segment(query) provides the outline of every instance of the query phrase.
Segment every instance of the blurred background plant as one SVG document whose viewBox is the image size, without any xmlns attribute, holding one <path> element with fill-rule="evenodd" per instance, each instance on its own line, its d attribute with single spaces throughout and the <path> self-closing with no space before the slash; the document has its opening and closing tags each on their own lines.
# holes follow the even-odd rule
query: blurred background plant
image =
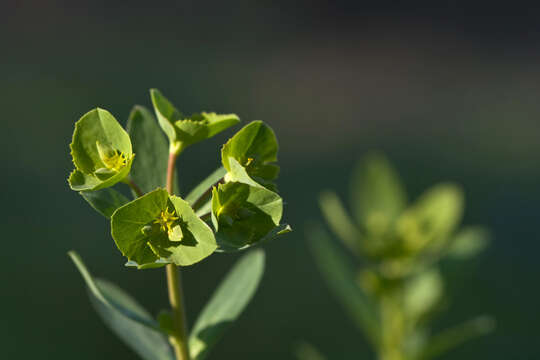
<svg viewBox="0 0 540 360">
<path fill-rule="evenodd" d="M 464 209 L 463 191 L 457 184 L 445 183 L 431 187 L 410 205 L 405 189 L 395 170 L 384 156 L 372 152 L 361 160 L 354 172 L 350 187 L 351 216 L 335 192 L 324 191 L 319 198 L 320 207 L 333 236 L 317 223 L 308 227 L 307 234 L 314 257 L 326 283 L 372 346 L 379 360 L 428 360 L 439 356 L 470 339 L 491 332 L 495 322 L 490 316 L 478 316 L 461 324 L 433 333 L 430 325 L 434 314 L 446 308 L 452 295 L 444 289 L 444 273 L 464 271 L 463 262 L 474 258 L 487 246 L 489 237 L 487 229 L 479 226 L 459 227 Z M 297 349 L 297 356 L 303 360 L 312 360 L 324 358 L 312 345 L 304 344 Z M 338 238 L 348 250 L 348 255 L 332 238 Z M 356 257 L 356 264 L 352 263 L 349 255 Z"/>
</svg>

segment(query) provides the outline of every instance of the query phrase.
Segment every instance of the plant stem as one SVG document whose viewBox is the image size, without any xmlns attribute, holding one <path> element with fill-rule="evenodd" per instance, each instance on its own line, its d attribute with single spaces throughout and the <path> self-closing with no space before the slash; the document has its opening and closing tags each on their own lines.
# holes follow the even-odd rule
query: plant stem
<svg viewBox="0 0 540 360">
<path fill-rule="evenodd" d="M 178 360 L 190 360 L 189 353 L 186 320 L 184 309 L 183 296 L 180 274 L 178 267 L 174 264 L 168 264 L 166 267 L 167 280 L 169 299 L 173 314 L 173 319 L 175 326 L 175 336 L 170 339 L 174 349 L 176 358 Z"/>
<path fill-rule="evenodd" d="M 167 174 L 166 179 L 166 190 L 170 193 L 168 194 L 173 194 L 173 185 L 175 170 L 176 160 L 178 155 L 174 153 L 171 152 L 169 155 L 168 162 Z"/>
<path fill-rule="evenodd" d="M 133 190 L 138 197 L 144 196 L 143 195 L 143 193 L 140 187 L 130 178 L 126 178 L 124 182 Z"/>
<path fill-rule="evenodd" d="M 379 351 L 379 360 L 405 360 L 405 354 L 403 353 L 404 331 L 404 321 L 402 312 L 399 304 L 400 290 L 396 289 L 389 289 L 386 294 L 382 294 L 380 299 L 382 332 L 381 345 Z"/>
<path fill-rule="evenodd" d="M 167 281 L 169 300 L 172 310 L 175 327 L 175 335 L 170 339 L 174 349 L 176 358 L 178 360 L 190 360 L 188 344 L 187 325 L 181 280 L 179 268 L 174 264 L 168 264 L 166 267 Z M 177 154 L 171 152 L 169 156 L 167 174 L 166 189 L 171 195 L 173 192 L 173 183 Z"/>
</svg>

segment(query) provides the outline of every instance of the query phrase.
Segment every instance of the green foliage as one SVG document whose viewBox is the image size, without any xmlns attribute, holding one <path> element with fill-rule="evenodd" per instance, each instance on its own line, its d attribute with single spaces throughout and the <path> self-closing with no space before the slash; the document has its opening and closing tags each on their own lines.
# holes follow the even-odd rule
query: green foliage
<svg viewBox="0 0 540 360">
<path fill-rule="evenodd" d="M 187 202 L 176 196 L 169 196 L 165 189 L 157 189 L 117 209 L 111 217 L 111 232 L 117 246 L 124 256 L 140 265 L 145 265 L 161 260 L 160 264 L 171 263 L 184 266 L 193 264 L 212 254 L 217 247 L 212 230 L 197 216 Z"/>
<path fill-rule="evenodd" d="M 380 341 L 379 334 L 380 321 L 375 306 L 362 288 L 357 286 L 356 275 L 354 268 L 351 262 L 343 251 L 333 244 L 329 236 L 324 229 L 317 226 L 312 226 L 308 231 L 308 236 L 311 240 L 311 248 L 318 266 L 326 282 L 355 323 L 368 337 L 373 344 L 377 344 Z"/>
<path fill-rule="evenodd" d="M 117 191 L 111 188 L 105 188 L 105 189 L 94 191 L 81 191 L 80 193 L 83 198 L 98 212 L 107 218 L 111 217 L 115 210 L 129 202 L 129 199 Z"/>
<path fill-rule="evenodd" d="M 213 188 L 212 199 L 212 222 L 216 231 L 216 237 L 222 249 L 232 248 L 240 249 L 260 241 L 275 228 L 279 226 L 283 206 L 281 197 L 263 187 L 257 187 L 238 182 L 229 182 Z"/>
<path fill-rule="evenodd" d="M 127 131 L 131 139 L 134 151 L 137 157 L 132 166 L 130 177 L 140 188 L 145 193 L 149 192 L 159 187 L 164 188 L 166 184 L 167 162 L 169 151 L 167 142 L 156 120 L 150 111 L 144 107 L 140 106 L 135 106 L 130 113 L 127 124 Z"/>
<path fill-rule="evenodd" d="M 206 201 L 207 202 L 209 197 L 211 194 L 211 189 L 216 185 L 223 179 L 226 174 L 225 168 L 220 167 L 212 173 L 194 188 L 186 197 L 186 201 L 192 206 L 200 205 L 201 208 Z"/>
<path fill-rule="evenodd" d="M 254 250 L 243 256 L 228 273 L 214 293 L 199 315 L 193 327 L 189 340 L 191 356 L 193 360 L 203 360 L 212 348 L 232 324 L 238 317 L 247 305 L 254 294 L 262 277 L 264 269 L 264 253 L 260 250 Z"/>
<path fill-rule="evenodd" d="M 88 288 L 88 294 L 92 305 L 109 328 L 127 344 L 131 348 L 144 359 L 151 360 L 173 360 L 174 358 L 170 347 L 165 336 L 159 331 L 159 325 L 145 309 L 140 306 L 137 302 L 122 290 L 115 285 L 107 281 L 93 278 L 83 262 L 79 255 L 72 251 L 69 255 L 81 274 Z"/>
<path fill-rule="evenodd" d="M 129 173 L 133 159 L 132 147 L 129 136 L 112 115 L 105 110 L 97 108 L 85 114 L 75 125 L 75 129 L 70 147 L 73 162 L 76 168 L 70 175 L 68 181 L 72 189 L 78 191 L 91 191 L 109 187 L 125 179 Z"/>
<path fill-rule="evenodd" d="M 233 165 L 231 162 L 232 158 L 242 166 L 249 177 L 271 190 L 275 190 L 275 185 L 273 182 L 278 175 L 279 171 L 279 167 L 273 163 L 277 161 L 278 144 L 274 133 L 271 128 L 261 121 L 254 121 L 244 127 L 227 142 L 223 147 L 221 153 L 223 166 L 231 173 L 233 172 Z"/>
<path fill-rule="evenodd" d="M 227 172 L 224 177 L 225 184 L 220 184 L 212 189 L 211 215 L 212 223 L 216 232 L 216 237 L 220 251 L 233 251 L 240 250 L 282 234 L 292 230 L 285 224 L 280 225 L 283 209 L 283 199 L 275 192 L 276 186 L 271 181 L 277 177 L 279 167 L 272 162 L 277 161 L 278 146 L 274 133 L 267 125 L 260 121 L 254 121 L 244 127 L 223 146 L 221 153 L 223 166 Z"/>
<path fill-rule="evenodd" d="M 178 186 L 175 171 L 176 159 L 186 147 L 209 138 L 240 121 L 235 114 L 222 115 L 204 112 L 185 117 L 157 90 L 151 90 L 151 97 L 157 119 L 143 106 L 135 106 L 129 116 L 126 132 L 111 114 L 99 108 L 89 112 L 76 122 L 71 149 L 75 169 L 68 179 L 71 188 L 76 191 L 97 211 L 110 220 L 112 236 L 118 249 L 128 259 L 126 266 L 141 269 L 149 269 L 167 266 L 168 288 L 172 311 L 162 310 L 156 321 L 139 305 L 119 288 L 105 280 L 93 279 L 77 254 L 69 252 L 87 284 L 91 303 L 107 325 L 143 359 L 190 360 L 190 355 L 195 360 L 203 359 L 245 307 L 255 292 L 264 270 L 264 253 L 260 250 L 248 253 L 230 272 L 200 315 L 188 340 L 177 266 L 194 265 L 217 251 L 237 251 L 261 243 L 292 230 L 287 224 L 280 224 L 283 211 L 283 200 L 275 191 L 275 181 L 279 168 L 271 162 L 277 161 L 277 141 L 272 130 L 261 122 L 254 122 L 245 127 L 223 147 L 227 165 L 219 168 L 207 177 L 188 194 L 185 200 L 176 195 Z M 134 199 L 129 199 L 111 187 L 120 182 L 129 185 Z"/>
<path fill-rule="evenodd" d="M 203 112 L 189 116 L 185 116 L 178 111 L 170 101 L 166 98 L 156 88 L 150 91 L 154 108 L 161 127 L 167 136 L 169 140 L 172 151 L 179 153 L 187 147 L 191 145 L 212 137 L 219 133 L 236 124 L 240 121 L 237 115 L 233 114 L 219 115 L 221 114 Z"/>
<path fill-rule="evenodd" d="M 361 266 L 355 271 L 347 255 L 343 253 L 331 242 L 327 233 L 321 228 L 313 226 L 307 231 L 314 257 L 327 284 L 370 341 L 381 360 L 421 360 L 437 356 L 473 337 L 487 333 L 492 327 L 492 321 L 484 318 L 430 337 L 429 323 L 445 296 L 443 278 L 437 266 L 438 261 L 447 258 L 462 260 L 469 259 L 478 254 L 488 244 L 488 232 L 482 227 L 470 227 L 459 230 L 458 226 L 462 218 L 464 205 L 463 194 L 459 186 L 447 183 L 437 185 L 429 189 L 411 204 L 407 204 L 407 199 L 403 185 L 389 162 L 381 154 L 371 154 L 361 161 L 355 171 L 351 185 L 351 195 L 354 217 L 349 216 L 346 209 L 335 193 L 327 191 L 320 195 L 320 207 L 329 227 L 359 261 Z"/>
</svg>

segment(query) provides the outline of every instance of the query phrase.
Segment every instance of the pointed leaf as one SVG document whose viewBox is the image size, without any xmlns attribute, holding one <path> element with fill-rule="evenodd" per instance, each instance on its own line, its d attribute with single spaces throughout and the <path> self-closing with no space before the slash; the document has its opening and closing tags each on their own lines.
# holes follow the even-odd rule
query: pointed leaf
<svg viewBox="0 0 540 360">
<path fill-rule="evenodd" d="M 143 359 L 150 360 L 173 360 L 174 358 L 170 347 L 165 336 L 158 330 L 159 326 L 153 319 L 151 315 L 126 293 L 115 285 L 107 281 L 93 278 L 78 255 L 74 252 L 69 252 L 69 255 L 77 267 L 88 287 L 88 291 L 91 302 L 93 306 L 107 326 Z"/>
<path fill-rule="evenodd" d="M 105 110 L 98 108 L 87 113 L 76 123 L 72 141 L 70 145 L 73 162 L 76 168 L 70 175 L 68 181 L 72 189 L 77 191 L 90 190 L 97 190 L 111 186 L 123 180 L 129 173 L 133 159 L 133 154 L 129 136 L 112 115 Z"/>
<path fill-rule="evenodd" d="M 333 231 L 354 254 L 359 254 L 361 246 L 362 236 L 359 230 L 351 220 L 339 198 L 334 192 L 326 191 L 321 194 L 319 198 L 319 205 L 326 221 Z"/>
<path fill-rule="evenodd" d="M 167 141 L 162 132 L 158 123 L 150 111 L 144 107 L 140 106 L 135 106 L 130 114 L 127 125 L 127 130 L 131 138 L 134 152 L 137 157 L 132 166 L 130 176 L 133 181 L 139 186 L 145 194 L 160 187 L 165 187 L 169 152 Z"/>
<path fill-rule="evenodd" d="M 307 236 L 310 240 L 310 246 L 317 265 L 327 285 L 341 303 L 345 309 L 364 333 L 369 340 L 374 344 L 378 344 L 379 324 L 378 311 L 370 299 L 361 289 L 357 284 L 355 273 L 352 265 L 346 255 L 337 246 L 333 244 L 327 233 L 321 227 L 315 227 L 308 230 Z"/>
<path fill-rule="evenodd" d="M 219 167 L 200 183 L 186 196 L 185 200 L 193 207 L 196 203 L 200 203 L 206 192 L 210 195 L 210 191 L 212 187 L 218 183 L 225 175 L 227 171 L 223 167 Z"/>
<path fill-rule="evenodd" d="M 115 210 L 129 202 L 129 199 L 117 191 L 111 188 L 101 189 L 103 190 L 93 191 L 81 191 L 80 194 L 94 209 L 107 218 L 111 217 Z"/>
<path fill-rule="evenodd" d="M 189 118 L 179 120 L 174 123 L 177 136 L 177 138 L 181 143 L 183 148 L 212 137 L 232 126 L 240 122 L 238 116 L 234 114 L 219 115 L 215 113 L 207 113 L 203 112 L 199 114 L 194 114 Z"/>
<path fill-rule="evenodd" d="M 254 294 L 262 277 L 264 269 L 264 252 L 261 250 L 256 250 L 248 253 L 241 258 L 229 272 L 203 309 L 199 315 L 190 334 L 189 341 L 190 352 L 192 360 L 203 360 L 227 330 L 238 317 L 247 305 Z"/>
<path fill-rule="evenodd" d="M 155 89 L 151 89 L 150 92 L 152 102 L 155 112 L 157 118 L 160 126 L 168 138 L 171 146 L 177 146 L 179 141 L 177 137 L 176 131 L 174 127 L 174 122 L 182 118 L 182 115 L 167 98 L 164 97 L 159 90 Z"/>
<path fill-rule="evenodd" d="M 233 114 L 227 114 L 221 115 L 214 113 L 209 113 L 203 112 L 199 114 L 194 114 L 190 117 L 185 117 L 173 106 L 171 102 L 167 99 L 156 89 L 151 89 L 151 96 L 154 107 L 159 123 L 169 139 L 172 151 L 179 153 L 188 146 L 212 137 L 240 121 L 237 115 Z"/>
<path fill-rule="evenodd" d="M 385 157 L 379 154 L 374 153 L 365 157 L 357 166 L 354 172 L 351 184 L 351 192 L 353 201 L 352 206 L 355 211 L 358 222 L 364 226 L 368 232 L 380 233 L 385 231 L 406 206 L 406 194 L 399 177 L 397 173 Z"/>
</svg>

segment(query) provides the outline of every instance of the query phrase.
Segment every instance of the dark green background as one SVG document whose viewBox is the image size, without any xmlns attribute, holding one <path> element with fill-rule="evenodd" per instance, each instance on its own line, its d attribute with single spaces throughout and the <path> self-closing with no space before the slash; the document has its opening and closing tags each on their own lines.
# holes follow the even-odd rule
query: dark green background
<svg viewBox="0 0 540 360">
<path fill-rule="evenodd" d="M 167 305 L 163 271 L 136 271 L 123 268 L 124 261 L 111 240 L 108 223 L 67 187 L 66 178 L 71 168 L 68 146 L 75 121 L 88 110 L 99 105 L 125 121 L 133 103 L 149 106 L 148 88 L 157 86 L 186 113 L 204 110 L 236 113 L 245 121 L 261 119 L 273 126 L 280 140 L 280 190 L 287 202 L 286 218 L 296 232 L 267 245 L 267 269 L 261 287 L 250 306 L 212 354 L 211 359 L 291 359 L 296 341 L 304 339 L 314 343 L 332 359 L 372 358 L 362 338 L 327 291 L 311 259 L 303 232 L 307 220 L 321 221 L 315 200 L 320 189 L 333 188 L 345 197 L 352 165 L 368 150 L 379 149 L 388 154 L 402 174 L 412 197 L 437 181 L 452 180 L 464 185 L 467 201 L 465 224 L 487 224 L 495 235 L 491 246 L 478 261 L 464 269 L 464 276 L 451 283 L 451 307 L 436 323 L 437 328 L 486 312 L 497 317 L 497 332 L 448 354 L 447 359 L 538 359 L 538 273 L 540 182 L 540 14 L 526 3 L 504 6 L 449 2 L 400 5 L 385 1 L 366 6 L 356 2 L 276 2 L 262 1 L 177 3 L 127 2 L 115 4 L 106 2 L 36 1 L 3 2 L 0 6 L 0 79 L 2 175 L 2 243 L 0 357 L 7 359 L 132 359 L 136 356 L 113 336 L 91 309 L 81 279 L 65 253 L 70 249 L 78 250 L 94 273 L 120 284 L 155 313 Z M 193 319 L 236 256 L 218 254 L 184 271 L 189 319 Z M 187 190 L 219 164 L 218 147 L 232 131 L 206 143 L 191 147 L 179 162 L 182 189 Z"/>
</svg>

